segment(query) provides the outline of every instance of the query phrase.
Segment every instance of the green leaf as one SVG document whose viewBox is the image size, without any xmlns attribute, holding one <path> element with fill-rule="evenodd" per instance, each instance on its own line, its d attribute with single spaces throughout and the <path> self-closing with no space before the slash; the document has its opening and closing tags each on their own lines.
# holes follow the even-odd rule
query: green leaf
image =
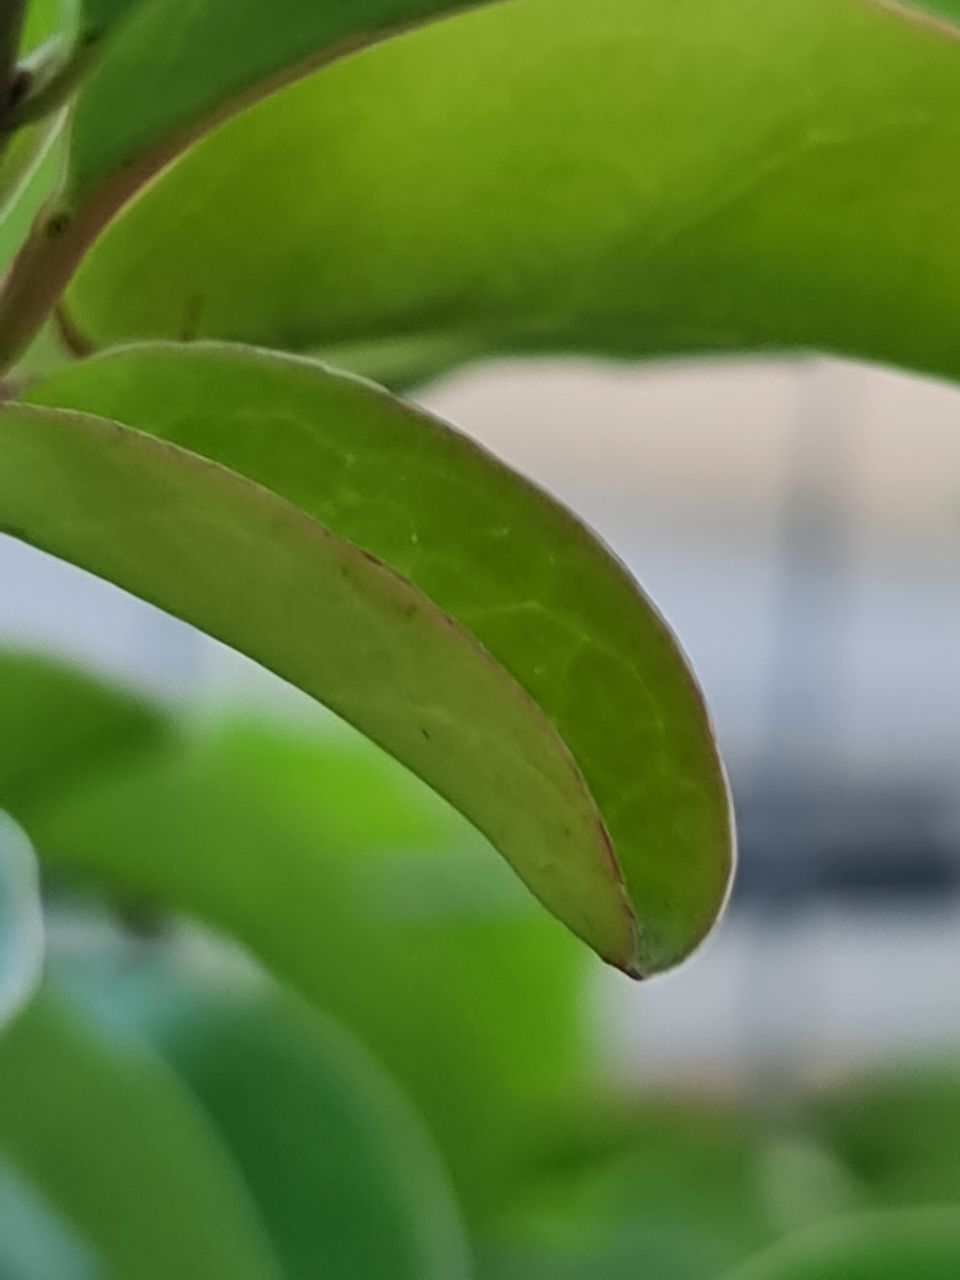
<svg viewBox="0 0 960 1280">
<path fill-rule="evenodd" d="M 713 1280 L 775 1238 L 765 1212 L 758 1136 L 741 1110 L 711 1101 L 667 1098 L 650 1102 L 589 1102 L 574 1114 L 577 1126 L 555 1122 L 546 1136 L 539 1167 L 511 1197 L 510 1210 L 495 1234 L 487 1233 L 483 1274 L 491 1280 L 632 1280 L 648 1275 L 659 1280 Z"/>
<path fill-rule="evenodd" d="M 593 0 L 514 0 L 473 11 L 337 65 L 244 114 L 198 146 L 125 211 L 92 250 L 67 297 L 71 320 L 95 346 L 137 336 L 222 337 L 304 350 L 366 352 L 356 368 L 386 367 L 394 339 L 410 350 L 414 377 L 431 351 L 449 365 L 497 352 L 586 351 L 629 357 L 669 353 L 815 348 L 960 376 L 954 324 L 960 300 L 960 259 L 952 252 L 959 196 L 960 43 L 861 0 Z"/>
<path fill-rule="evenodd" d="M 4 1160 L 0 1160 L 0 1274 L 7 1280 L 86 1280 L 104 1280 L 104 1274 L 93 1252 L 67 1221 L 52 1208 L 37 1191 Z"/>
<path fill-rule="evenodd" d="M 21 41 L 21 56 L 28 56 L 38 48 L 54 38 L 72 29 L 74 24 L 73 17 L 74 0 L 29 0 Z"/>
<path fill-rule="evenodd" d="M 131 167 L 154 169 L 210 124 L 285 81 L 415 23 L 464 7 L 471 0 L 328 0 L 320 5 L 309 0 L 273 0 L 267 8 L 258 0 L 153 0 L 146 4 L 130 0 L 87 0 L 85 10 L 99 30 L 126 18 L 99 63 L 82 86 L 74 112 L 73 141 L 65 194 L 70 202 L 84 201 Z"/>
<path fill-rule="evenodd" d="M 960 1202 L 960 1152 L 952 1135 L 960 1130 L 960 1061 L 952 1056 L 943 1061 L 911 1062 L 869 1074 L 817 1098 L 816 1124 L 849 1170 L 878 1203 L 899 1206 Z"/>
<path fill-rule="evenodd" d="M 785 1242 L 730 1276 L 727 1280 L 944 1280 L 960 1270 L 960 1209 L 940 1208 L 865 1215 L 850 1219 L 842 1218 Z"/>
<path fill-rule="evenodd" d="M 466 1244 L 445 1174 L 414 1115 L 386 1075 L 337 1026 L 271 987 L 210 958 L 194 966 L 163 953 L 151 957 L 123 955 L 87 974 L 80 964 L 81 979 L 94 979 L 92 997 L 107 1025 L 120 1024 L 149 1039 L 186 1084 L 236 1161 L 265 1224 L 285 1278 L 302 1280 L 323 1276 L 378 1280 L 462 1280 L 469 1273 Z M 76 976 L 76 957 L 70 957 L 70 970 Z"/>
<path fill-rule="evenodd" d="M 502 1201 L 506 1179 L 525 1158 L 544 1109 L 573 1091 L 585 1064 L 581 1010 L 587 955 L 582 947 L 531 899 L 468 823 L 401 767 L 365 741 L 246 721 L 212 728 L 69 795 L 34 825 L 36 839 L 48 868 L 190 913 L 237 938 L 271 970 L 358 1035 L 401 1084 L 425 1119 L 450 1168 L 465 1210 L 476 1223 Z"/>
<path fill-rule="evenodd" d="M 699 692 L 666 625 L 619 563 L 568 512 L 442 423 L 364 383 L 288 357 L 233 349 L 172 346 L 131 350 L 72 367 L 30 394 L 33 401 L 104 415 L 99 419 L 10 407 L 1 427 L 6 465 L 0 485 L 0 526 L 146 597 L 241 649 L 325 702 L 411 767 L 476 823 L 547 906 L 608 960 L 631 972 L 650 973 L 678 962 L 701 940 L 721 907 L 729 877 L 731 833 L 726 786 Z"/>
<path fill-rule="evenodd" d="M 148 702 L 51 658 L 24 652 L 0 651 L 0 805 L 29 827 L 56 795 L 87 785 L 122 762 L 129 763 L 140 753 L 153 750 L 170 737 L 171 727 L 163 713 Z"/>
<path fill-rule="evenodd" d="M 60 193 L 38 217 L 32 234 L 0 294 L 0 360 L 8 364 L 22 353 L 46 316 L 90 241 L 124 202 L 155 173 L 206 130 L 259 97 L 312 70 L 414 24 L 458 10 L 477 0 L 274 0 L 268 5 L 258 0 L 84 0 L 75 48 L 53 76 L 55 101 L 81 82 L 72 110 L 71 144 Z"/>
<path fill-rule="evenodd" d="M 42 976 L 44 935 L 39 886 L 33 853 L 25 836 L 4 813 L 0 811 L 0 1031 L 16 1016 L 31 997 Z"/>
<path fill-rule="evenodd" d="M 85 1026 L 75 1007 L 44 990 L 0 1038 L 0 1142 L 9 1158 L 88 1239 L 112 1276 L 136 1276 L 138 1280 L 208 1280 L 215 1275 L 239 1280 L 278 1280 L 281 1274 L 269 1248 L 254 1205 L 228 1153 L 183 1086 L 157 1056 Z"/>
</svg>

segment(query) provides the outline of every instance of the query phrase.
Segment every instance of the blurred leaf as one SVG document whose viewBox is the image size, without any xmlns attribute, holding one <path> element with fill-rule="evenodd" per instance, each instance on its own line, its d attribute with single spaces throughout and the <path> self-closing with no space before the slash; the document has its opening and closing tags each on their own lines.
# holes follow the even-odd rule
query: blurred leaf
<svg viewBox="0 0 960 1280">
<path fill-rule="evenodd" d="M 82 1024 L 77 1011 L 49 992 L 42 992 L 0 1038 L 0 1144 L 19 1169 L 82 1231 L 102 1258 L 109 1275 L 149 1280 L 208 1280 L 215 1275 L 244 1280 L 279 1280 L 280 1272 L 272 1256 L 254 1206 L 229 1155 L 173 1073 L 155 1055 L 96 1033 Z"/>
<path fill-rule="evenodd" d="M 339 64 L 248 112 L 202 143 L 128 209 L 92 250 L 67 298 L 72 322 L 96 345 L 137 336 L 212 336 L 310 350 L 369 347 L 371 365 L 384 369 L 394 339 L 409 351 L 413 376 L 430 350 L 452 364 L 495 352 L 578 351 L 630 357 L 687 352 L 816 348 L 960 375 L 953 325 L 960 300 L 960 262 L 951 250 L 960 195 L 957 155 L 960 112 L 960 43 L 860 0 L 593 0 L 512 0 L 457 17 Z"/>
<path fill-rule="evenodd" d="M 285 1277 L 296 1280 L 325 1276 L 356 1280 L 460 1280 L 468 1274 L 467 1249 L 447 1179 L 419 1125 L 389 1080 L 336 1026 L 264 984 L 241 980 L 227 969 L 210 973 L 166 955 L 100 967 L 94 995 L 108 1024 L 119 1020 L 147 1035 L 188 1086 L 232 1154 L 260 1210 Z"/>
<path fill-rule="evenodd" d="M 22 34 L 21 47 L 23 55 L 28 55 L 39 46 L 59 34 L 72 30 L 74 22 L 74 0 L 29 0 Z"/>
<path fill-rule="evenodd" d="M 5 1280 L 93 1280 L 106 1280 L 94 1253 L 65 1220 L 12 1168 L 0 1160 L 0 1275 Z"/>
<path fill-rule="evenodd" d="M 761 1142 L 740 1110 L 685 1099 L 650 1102 L 603 1112 L 593 1108 L 582 1117 L 578 1130 L 565 1133 L 555 1126 L 553 1159 L 544 1150 L 539 1171 L 530 1177 L 522 1195 L 514 1193 L 507 1219 L 485 1239 L 483 1280 L 631 1280 L 649 1274 L 659 1280 L 709 1280 L 772 1240 L 777 1235 L 765 1212 L 759 1179 Z"/>
<path fill-rule="evenodd" d="M 728 1280 L 945 1280 L 960 1273 L 960 1209 L 943 1208 L 842 1218 L 776 1245 L 771 1251 L 730 1276 Z"/>
<path fill-rule="evenodd" d="M 273 971 L 356 1032 L 400 1081 L 430 1125 L 473 1218 L 481 1217 L 502 1197 L 504 1177 L 529 1139 L 539 1111 L 573 1086 L 581 1066 L 578 997 L 586 952 L 526 895 L 467 823 L 382 753 L 359 740 L 325 742 L 287 728 L 246 724 L 208 734 L 72 796 L 38 826 L 36 839 L 51 867 L 78 872 L 108 886 L 148 895 L 212 923 L 242 941 Z"/>
<path fill-rule="evenodd" d="M 134 348 L 71 367 L 29 394 L 32 401 L 96 413 L 112 423 L 10 408 L 4 429 L 6 481 L 0 489 L 0 520 L 19 536 L 111 579 L 226 640 L 312 693 L 381 743 L 475 821 L 542 901 L 607 960 L 644 975 L 676 964 L 701 940 L 720 908 L 730 873 L 730 820 L 725 782 L 700 694 L 669 630 L 618 561 L 564 509 L 450 428 L 371 386 L 290 357 L 221 346 Z"/>
<path fill-rule="evenodd" d="M 956 1139 L 960 1129 L 960 1063 L 954 1060 L 943 1063 L 911 1064 L 852 1082 L 817 1100 L 814 1116 L 820 1132 L 878 1203 L 900 1206 L 960 1202 L 960 1149 Z"/>
<path fill-rule="evenodd" d="M 168 735 L 171 727 L 161 711 L 135 695 L 129 694 L 57 660 L 24 652 L 0 650 L 0 805 L 29 827 L 38 810 L 58 793 L 84 784 L 102 771 L 129 760 L 137 753 L 158 746 Z"/>
<path fill-rule="evenodd" d="M 25 836 L 4 813 L 0 811 L 0 1030 L 19 1013 L 20 1009 L 31 997 L 42 976 L 44 945 L 44 933 L 38 880 L 33 852 Z"/>
</svg>

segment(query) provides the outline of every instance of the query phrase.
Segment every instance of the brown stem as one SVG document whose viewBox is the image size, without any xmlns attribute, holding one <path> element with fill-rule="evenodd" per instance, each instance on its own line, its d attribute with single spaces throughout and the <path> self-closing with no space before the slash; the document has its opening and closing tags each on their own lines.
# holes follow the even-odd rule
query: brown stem
<svg viewBox="0 0 960 1280">
<path fill-rule="evenodd" d="M 84 236 L 82 225 L 72 222 L 66 213 L 48 210 L 36 220 L 30 234 L 11 265 L 0 291 L 0 373 L 11 368 L 28 347 L 65 287 L 90 238 Z"/>
<path fill-rule="evenodd" d="M 21 35 L 26 9 L 26 0 L 0 0 L 0 126 L 2 126 L 7 109 L 18 95 L 17 89 L 19 80 L 17 65 Z"/>
</svg>

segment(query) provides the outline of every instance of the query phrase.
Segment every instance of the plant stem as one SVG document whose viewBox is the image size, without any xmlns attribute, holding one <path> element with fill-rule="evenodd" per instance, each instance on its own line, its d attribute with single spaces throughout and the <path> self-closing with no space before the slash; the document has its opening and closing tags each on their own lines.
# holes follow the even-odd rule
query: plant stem
<svg viewBox="0 0 960 1280">
<path fill-rule="evenodd" d="M 0 289 L 0 374 L 8 371 L 29 346 L 57 301 L 86 245 L 81 229 L 71 223 L 67 216 L 48 210 L 40 215 L 11 265 Z"/>
<path fill-rule="evenodd" d="M 5 114 L 14 96 L 17 82 L 17 62 L 21 35 L 26 9 L 26 0 L 0 0 L 0 127 L 5 123 Z"/>
<path fill-rule="evenodd" d="M 88 40 L 76 49 L 65 53 L 61 40 L 53 39 L 35 57 L 23 65 L 30 76 L 30 82 L 26 91 L 10 106 L 1 126 L 6 130 L 12 131 L 52 113 L 61 107 L 72 94 L 92 63 L 97 52 L 97 42 Z"/>
</svg>

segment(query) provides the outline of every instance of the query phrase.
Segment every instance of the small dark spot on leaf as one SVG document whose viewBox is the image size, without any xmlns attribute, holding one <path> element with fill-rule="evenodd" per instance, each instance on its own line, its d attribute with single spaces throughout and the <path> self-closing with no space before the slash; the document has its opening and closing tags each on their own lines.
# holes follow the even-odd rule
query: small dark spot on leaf
<svg viewBox="0 0 960 1280">
<path fill-rule="evenodd" d="M 30 70 L 26 68 L 20 68 L 16 71 L 9 88 L 6 107 L 9 110 L 17 106 L 26 96 L 33 82 L 33 76 Z"/>
<path fill-rule="evenodd" d="M 429 732 L 425 727 L 421 727 L 421 732 L 425 740 L 429 741 L 431 736 Z"/>
<path fill-rule="evenodd" d="M 50 218 L 47 224 L 46 230 L 48 238 L 52 240 L 61 237 L 70 225 L 70 218 L 68 214 L 64 213 L 60 213 Z"/>
</svg>

